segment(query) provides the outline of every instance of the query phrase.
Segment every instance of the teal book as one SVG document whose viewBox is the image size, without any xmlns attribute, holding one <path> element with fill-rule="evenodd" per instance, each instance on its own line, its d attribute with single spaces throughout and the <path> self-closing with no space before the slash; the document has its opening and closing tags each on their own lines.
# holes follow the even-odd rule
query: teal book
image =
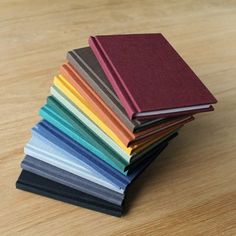
<svg viewBox="0 0 236 236">
<path fill-rule="evenodd" d="M 93 153 L 101 159 L 106 162 L 114 168 L 120 171 L 120 172 L 124 172 L 125 168 L 128 164 L 128 162 L 116 155 L 114 151 L 107 149 L 103 144 L 100 139 L 95 137 L 90 130 L 85 127 L 82 123 L 77 120 L 67 111 L 54 99 L 51 97 L 49 97 L 46 104 L 41 108 L 39 112 L 40 116 L 56 127 L 68 136 L 76 141 Z"/>
</svg>

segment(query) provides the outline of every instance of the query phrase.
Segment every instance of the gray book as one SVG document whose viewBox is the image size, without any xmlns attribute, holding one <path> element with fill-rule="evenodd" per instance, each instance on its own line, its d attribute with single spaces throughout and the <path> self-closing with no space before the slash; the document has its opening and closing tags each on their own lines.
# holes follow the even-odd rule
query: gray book
<svg viewBox="0 0 236 236">
<path fill-rule="evenodd" d="M 81 177 L 54 166 L 42 161 L 30 156 L 26 155 L 24 159 L 21 164 L 22 169 L 26 170 L 30 172 L 51 180 L 72 188 L 88 194 L 115 204 L 121 206 L 123 202 L 125 195 L 114 191 L 103 186 L 97 184 Z"/>
<path fill-rule="evenodd" d="M 67 53 L 67 60 L 73 67 L 83 78 L 92 88 L 115 113 L 120 120 L 127 126 L 130 131 L 134 133 L 153 126 L 159 124 L 163 119 L 157 118 L 159 119 L 148 120 L 146 121 L 130 120 L 127 115 L 126 112 L 108 80 L 96 58 L 92 51 L 89 47 L 84 47 L 86 48 L 75 49 Z"/>
</svg>

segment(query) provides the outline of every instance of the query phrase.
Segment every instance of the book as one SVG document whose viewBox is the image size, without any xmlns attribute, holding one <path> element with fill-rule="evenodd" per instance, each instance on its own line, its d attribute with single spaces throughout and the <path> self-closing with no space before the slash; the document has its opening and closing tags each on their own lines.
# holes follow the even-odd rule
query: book
<svg viewBox="0 0 236 236">
<path fill-rule="evenodd" d="M 152 34 L 139 34 L 117 35 L 102 35 L 89 38 L 89 44 L 100 64 L 103 70 L 124 107 L 130 119 L 145 117 L 167 117 L 171 115 L 192 114 L 204 111 L 209 111 L 213 109 L 212 104 L 217 102 L 215 98 L 182 58 L 165 38 L 162 34 L 158 33 Z"/>
<path fill-rule="evenodd" d="M 69 187 L 80 191 L 99 198 L 117 205 L 122 205 L 125 196 L 124 193 L 120 193 L 95 183 L 89 179 L 83 178 L 79 176 L 52 165 L 33 157 L 26 155 L 21 164 L 21 168 L 32 173 L 62 184 Z"/>
<path fill-rule="evenodd" d="M 121 206 L 114 204 L 93 196 L 80 191 L 61 184 L 43 177 L 32 173 L 25 170 L 23 170 L 20 175 L 16 183 L 16 188 L 41 195 L 75 205 L 83 207 L 100 212 L 108 214 L 115 216 L 121 216 L 123 211 L 123 205 Z"/>
</svg>

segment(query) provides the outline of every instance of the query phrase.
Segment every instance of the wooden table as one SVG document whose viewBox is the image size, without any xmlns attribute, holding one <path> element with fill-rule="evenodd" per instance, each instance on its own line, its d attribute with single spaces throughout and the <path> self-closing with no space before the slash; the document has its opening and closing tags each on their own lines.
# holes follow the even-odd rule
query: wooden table
<svg viewBox="0 0 236 236">
<path fill-rule="evenodd" d="M 0 5 L 0 50 L 1 54 L 0 67 L 1 74 L 0 101 L 0 144 L 0 235 L 147 235 L 236 235 L 236 34 L 236 1 L 158 1 L 154 0 L 136 1 L 104 1 L 81 1 L 15 0 L 1 0 Z M 23 147 L 30 137 L 30 128 L 40 119 L 36 111 L 44 104 L 53 76 L 57 74 L 59 65 L 65 61 L 66 52 L 71 49 L 87 45 L 88 35 L 104 34 L 135 33 L 140 32 L 162 32 L 219 100 L 215 112 L 198 115 L 194 121 L 182 129 L 179 136 L 162 155 L 160 161 L 156 161 L 133 186 L 129 199 L 129 210 L 126 216 L 119 218 L 109 216 L 15 189 L 15 182 L 20 172 L 20 163 L 23 157 Z"/>
</svg>

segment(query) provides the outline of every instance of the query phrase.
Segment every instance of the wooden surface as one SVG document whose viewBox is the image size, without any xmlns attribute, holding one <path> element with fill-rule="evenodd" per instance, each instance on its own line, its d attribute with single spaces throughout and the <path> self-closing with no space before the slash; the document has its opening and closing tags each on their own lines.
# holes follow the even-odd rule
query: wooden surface
<svg viewBox="0 0 236 236">
<path fill-rule="evenodd" d="M 236 35 L 236 1 L 158 1 L 154 0 L 136 1 L 105 0 L 97 1 L 60 1 L 0 0 L 0 69 L 1 73 L 0 104 L 0 235 L 148 235 L 236 235 Z M 30 129 L 39 119 L 37 112 L 48 94 L 53 75 L 57 74 L 59 65 L 65 61 L 66 52 L 70 49 L 86 46 L 88 36 L 99 34 L 132 33 L 138 32 L 162 32 L 219 100 L 215 112 L 197 116 L 195 121 L 184 127 L 179 136 L 162 155 L 161 160 L 154 163 L 135 184 L 129 197 L 129 210 L 126 216 L 117 218 L 105 215 L 15 189 L 15 182 L 20 172 L 20 163 L 23 157 L 23 148 L 30 136 Z"/>
</svg>

